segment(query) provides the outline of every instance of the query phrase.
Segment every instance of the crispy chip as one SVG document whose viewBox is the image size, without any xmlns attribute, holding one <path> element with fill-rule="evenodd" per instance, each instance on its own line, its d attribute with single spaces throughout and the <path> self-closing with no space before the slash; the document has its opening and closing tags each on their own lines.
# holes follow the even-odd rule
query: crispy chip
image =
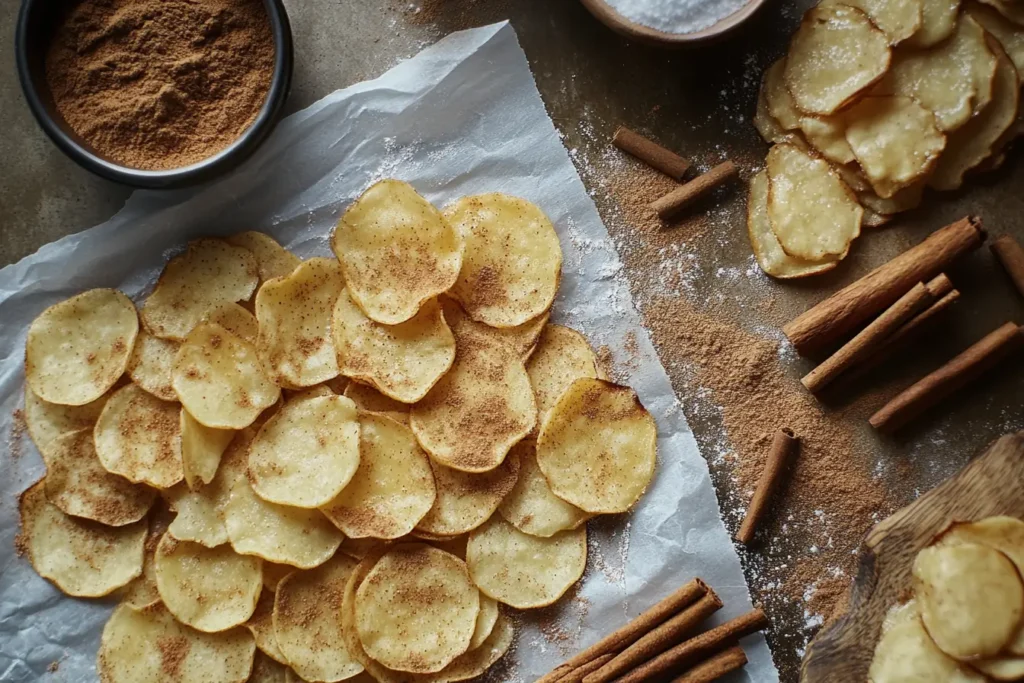
<svg viewBox="0 0 1024 683">
<path fill-rule="evenodd" d="M 512 490 L 519 474 L 520 465 L 517 445 L 513 447 L 501 465 L 485 473 L 468 473 L 453 469 L 431 460 L 437 491 L 437 498 L 433 506 L 416 527 L 416 533 L 423 533 L 435 537 L 450 537 L 466 533 L 480 526 L 490 518 L 506 495 Z"/>
<path fill-rule="evenodd" d="M 469 647 L 469 652 L 481 646 L 490 636 L 494 629 L 499 617 L 500 613 L 499 603 L 495 600 L 480 592 L 480 608 L 477 617 L 473 634 Z"/>
<path fill-rule="evenodd" d="M 967 13 L 1000 42 L 1005 51 L 1014 64 L 1020 78 L 1024 81 L 1024 30 L 1004 17 L 1001 13 L 990 6 L 972 2 L 966 8 Z"/>
<path fill-rule="evenodd" d="M 339 374 L 338 362 L 330 332 L 332 312 L 336 301 L 343 290 L 344 284 L 338 260 L 331 258 L 314 258 L 301 264 L 291 275 L 267 282 L 256 295 L 256 315 L 259 325 L 258 351 L 261 359 L 279 385 L 295 388 L 307 387 L 327 381 Z"/>
<path fill-rule="evenodd" d="M 918 31 L 906 41 L 907 45 L 919 48 L 927 48 L 942 42 L 952 34 L 955 29 L 961 0 L 922 0 L 922 24 Z"/>
<path fill-rule="evenodd" d="M 352 300 L 346 290 L 337 299 L 333 314 L 332 335 L 341 374 L 374 387 L 390 398 L 406 403 L 415 403 L 424 397 L 453 363 L 456 351 L 455 339 L 444 319 L 440 306 L 436 300 L 428 300 L 410 320 L 396 325 L 382 325 L 369 319 Z"/>
<path fill-rule="evenodd" d="M 793 145 L 783 144 L 774 146 L 769 152 L 766 163 L 769 180 L 768 214 L 772 229 L 786 253 L 792 256 L 813 261 L 821 261 L 829 257 L 844 257 L 851 242 L 859 235 L 863 210 L 850 189 L 824 160 L 816 159 Z"/>
<path fill-rule="evenodd" d="M 229 542 L 221 508 L 226 503 L 230 490 L 223 477 L 217 477 L 208 485 L 199 484 L 194 490 L 180 484 L 167 491 L 165 495 L 171 507 L 177 514 L 168 529 L 170 535 L 179 540 L 195 542 L 212 548 Z"/>
<path fill-rule="evenodd" d="M 137 337 L 139 324 L 134 305 L 122 292 L 112 289 L 93 289 L 51 306 L 34 319 L 29 328 L 26 344 L 25 365 L 26 381 L 32 392 L 49 403 L 78 406 L 97 400 L 114 385 L 125 371 Z"/>
<path fill-rule="evenodd" d="M 769 132 L 770 138 L 766 135 L 766 140 L 776 143 L 804 141 L 817 149 L 822 156 L 836 164 L 844 164 L 853 161 L 853 153 L 845 139 L 843 122 L 840 116 L 823 117 L 808 115 L 798 110 L 783 80 L 785 60 L 779 60 L 766 70 L 762 90 L 766 115 L 783 130 L 776 132 Z M 770 122 L 761 125 L 772 125 Z"/>
<path fill-rule="evenodd" d="M 911 210 L 920 205 L 926 184 L 926 178 L 903 189 L 890 198 L 883 199 L 870 190 L 858 191 L 857 195 L 858 201 L 862 203 L 865 209 L 883 215 L 889 216 Z"/>
<path fill-rule="evenodd" d="M 653 477 L 655 467 L 657 430 L 654 420 L 642 405 L 633 389 L 597 379 L 581 379 L 574 382 L 558 401 L 538 438 L 536 456 L 538 464 L 555 495 L 589 513 L 617 513 L 626 511 L 639 499 Z"/>
<path fill-rule="evenodd" d="M 539 413 L 539 424 L 542 424 L 561 395 L 577 378 L 598 378 L 596 357 L 586 339 L 579 333 L 567 327 L 549 324 L 540 337 L 537 348 L 527 364 L 527 370 L 534 393 Z"/>
<path fill-rule="evenodd" d="M 289 402 L 263 425 L 250 447 L 248 465 L 251 484 L 257 495 L 269 502 L 304 508 L 314 508 L 328 504 L 350 483 L 360 464 L 360 427 L 355 404 L 349 399 L 333 395 Z"/>
<path fill-rule="evenodd" d="M 790 256 L 785 252 L 771 228 L 767 212 L 768 186 L 767 172 L 762 170 L 751 179 L 747 209 L 747 228 L 753 251 L 759 265 L 766 274 L 779 279 L 789 279 L 800 278 L 827 272 L 835 268 L 838 263 L 837 258 L 831 258 L 821 261 L 811 261 Z"/>
<path fill-rule="evenodd" d="M 264 590 L 258 599 L 255 610 L 252 615 L 244 625 L 252 634 L 258 649 L 274 660 L 283 664 L 288 664 L 288 661 L 278 645 L 273 622 L 273 615 L 275 600 L 274 591 Z M 297 571 L 293 568 L 288 567 L 288 574 Z"/>
<path fill-rule="evenodd" d="M 179 342 L 154 336 L 143 329 L 139 333 L 126 370 L 134 383 L 163 401 L 176 401 L 177 397 L 171 384 L 171 373 L 175 357 L 180 346 Z"/>
<path fill-rule="evenodd" d="M 848 122 L 846 137 L 873 189 L 881 198 L 891 198 L 897 192 L 929 174 L 934 167 L 946 145 L 946 137 L 938 128 L 935 115 L 910 98 L 901 96 L 864 97 L 846 112 Z"/>
<path fill-rule="evenodd" d="M 345 586 L 356 565 L 355 560 L 338 553 L 326 563 L 313 570 L 293 573 L 282 581 L 275 596 L 273 615 L 274 630 L 280 650 L 297 674 L 306 680 L 331 682 L 349 679 L 361 672 L 364 668 L 349 654 L 342 631 L 341 607 Z"/>
<path fill-rule="evenodd" d="M 829 115 L 839 110 L 880 79 L 889 67 L 891 56 L 887 38 L 861 10 L 841 4 L 815 7 L 808 11 L 792 40 L 783 73 L 783 79 L 797 107 L 806 114 Z"/>
<path fill-rule="evenodd" d="M 256 231 L 247 231 L 224 238 L 227 243 L 249 250 L 255 258 L 257 265 L 260 285 L 273 278 L 288 276 L 301 263 L 301 259 L 284 248 L 272 236 Z"/>
<path fill-rule="evenodd" d="M 183 479 L 181 455 L 181 437 L 178 404 L 159 400 L 132 383 L 115 392 L 109 399 L 99 417 L 94 430 L 95 449 L 100 461 L 109 472 L 120 475 L 135 483 L 144 483 L 162 489 L 169 488 Z"/>
<path fill-rule="evenodd" d="M 547 539 L 523 533 L 500 517 L 494 517 L 485 525 L 470 534 L 467 549 L 467 563 L 473 580 L 480 589 L 495 600 L 519 609 L 529 609 L 547 606 L 558 600 L 582 575 L 586 565 L 587 553 L 587 537 L 585 525 L 573 530 L 562 531 Z"/>
<path fill-rule="evenodd" d="M 94 401 L 81 406 L 68 406 L 46 402 L 26 387 L 24 413 L 28 433 L 39 451 L 44 455 L 56 439 L 63 435 L 85 429 L 93 428 L 111 393 L 105 394 Z"/>
<path fill-rule="evenodd" d="M 293 566 L 266 561 L 263 562 L 263 577 L 264 587 L 271 592 L 276 592 L 278 584 L 289 574 L 297 570 Z"/>
<path fill-rule="evenodd" d="M 255 258 L 249 250 L 229 244 L 219 239 L 201 239 L 189 243 L 187 251 L 168 262 L 155 287 L 141 309 L 141 319 L 147 330 L 156 336 L 182 341 L 211 309 L 223 303 L 231 303 L 249 299 L 258 284 L 258 270 Z"/>
<path fill-rule="evenodd" d="M 800 120 L 800 129 L 808 143 L 824 158 L 830 162 L 839 165 L 848 164 L 855 161 L 854 152 L 846 138 L 846 122 L 840 113 L 829 117 L 802 116 Z"/>
<path fill-rule="evenodd" d="M 790 131 L 800 129 L 800 119 L 803 114 L 797 109 L 783 78 L 785 67 L 785 59 L 780 59 L 773 63 L 765 72 L 763 78 L 762 93 L 764 94 L 768 113 L 783 130 Z"/>
<path fill-rule="evenodd" d="M 258 649 L 255 654 L 251 673 L 246 683 L 288 683 L 292 681 L 301 681 L 285 664 L 276 661 Z"/>
<path fill-rule="evenodd" d="M 935 644 L 945 653 L 960 661 L 995 656 L 1013 639 L 1024 612 L 1024 587 L 1016 568 L 1005 555 L 990 547 L 968 543 L 938 545 L 926 548 L 917 555 L 913 567 L 914 586 L 924 625 Z"/>
<path fill-rule="evenodd" d="M 408 426 L 410 421 L 410 406 L 390 398 L 382 394 L 373 387 L 357 382 L 351 382 L 344 390 L 343 395 L 351 400 L 361 410 L 385 415 L 403 424 Z"/>
<path fill-rule="evenodd" d="M 142 573 L 147 526 L 144 522 L 118 527 L 111 527 L 66 515 L 45 498 L 45 478 L 28 489 L 20 496 L 21 533 L 27 557 L 38 574 L 52 582 L 66 594 L 79 597 L 97 597 L 106 595 L 130 582 Z"/>
<path fill-rule="evenodd" d="M 123 477 L 108 472 L 100 462 L 95 450 L 92 431 L 87 429 L 66 434 L 57 438 L 43 455 L 46 466 L 45 490 L 48 500 L 66 514 L 96 521 L 109 526 L 122 526 L 139 521 L 144 517 L 157 497 L 153 489 L 133 484 Z"/>
<path fill-rule="evenodd" d="M 202 323 L 193 330 L 181 347 L 175 361 L 172 382 L 181 403 L 198 422 L 208 427 L 222 429 L 240 429 L 252 424 L 263 411 L 276 403 L 280 396 L 280 389 L 268 377 L 253 345 L 214 323 Z"/>
<path fill-rule="evenodd" d="M 472 319 L 500 328 L 506 328 L 518 326 L 542 314 L 550 308 L 558 288 L 561 275 L 562 253 L 558 237 L 551 222 L 540 208 L 527 200 L 496 193 L 462 198 L 445 210 L 445 216 L 466 242 L 461 272 L 449 295 L 459 300 Z"/>
<path fill-rule="evenodd" d="M 766 91 L 766 85 L 769 72 L 777 67 L 780 73 L 782 66 L 780 61 L 773 65 L 765 74 L 765 80 L 759 93 L 753 124 L 766 143 L 777 144 L 789 141 L 797 135 L 784 129 L 780 122 L 771 114 Z"/>
<path fill-rule="evenodd" d="M 397 324 L 412 318 L 424 302 L 451 288 L 458 276 L 462 263 L 462 240 L 458 233 L 433 206 L 405 182 L 387 179 L 370 186 L 348 209 L 339 222 L 332 237 L 332 247 L 341 263 L 349 293 L 360 308 L 374 321 L 385 324 Z"/>
<path fill-rule="evenodd" d="M 160 597 L 156 585 L 154 555 L 155 557 L 155 546 L 163 534 L 163 530 L 158 534 L 154 535 L 154 530 L 151 525 L 145 544 L 143 566 L 142 572 L 125 587 L 121 602 L 137 609 L 141 609 L 160 602 Z"/>
<path fill-rule="evenodd" d="M 457 353 L 455 363 L 421 402 L 412 407 L 411 426 L 424 449 L 441 464 L 467 472 L 481 472 L 491 470 L 501 464 L 510 448 L 531 432 L 537 421 L 536 403 L 523 360 L 505 347 L 481 335 L 461 334 L 457 337 Z"/>
<path fill-rule="evenodd" d="M 255 651 L 253 637 L 243 628 L 217 633 L 204 633 L 179 623 L 161 603 L 139 610 L 123 604 L 116 608 L 104 628 L 97 660 L 97 668 L 101 683 L 140 683 L 144 681 L 167 683 L 244 683 L 251 673 Z"/>
<path fill-rule="evenodd" d="M 485 337 L 508 347 L 525 361 L 531 356 L 535 349 L 538 339 L 550 317 L 550 310 L 535 318 L 515 327 L 503 328 L 494 327 L 472 320 L 457 301 L 447 296 L 437 298 L 441 304 L 446 323 L 457 339 L 470 333 Z"/>
<path fill-rule="evenodd" d="M 535 444 L 522 442 L 512 451 L 518 455 L 520 466 L 519 476 L 514 488 L 502 502 L 498 509 L 502 517 L 521 531 L 528 534 L 541 537 L 550 537 L 562 531 L 577 528 L 592 516 L 554 495 L 536 461 Z"/>
<path fill-rule="evenodd" d="M 441 670 L 469 648 L 479 611 L 479 591 L 472 581 L 465 562 L 448 553 L 424 544 L 407 544 L 393 547 L 385 553 L 370 571 L 356 592 L 355 601 L 356 628 L 364 650 L 369 656 L 390 669 L 418 673 L 433 673 Z"/>
<path fill-rule="evenodd" d="M 942 543 L 971 543 L 987 546 L 1004 554 L 1017 567 L 1019 572 L 1024 576 L 1024 522 L 1014 517 L 1002 516 L 992 516 L 976 522 L 954 524 L 941 538 Z M 1013 653 L 1024 655 L 1024 651 Z"/>
<path fill-rule="evenodd" d="M 217 324 L 230 332 L 252 344 L 257 342 L 259 329 L 258 322 L 252 313 L 236 303 L 226 303 L 213 308 L 204 315 L 203 322 L 209 322 Z"/>
<path fill-rule="evenodd" d="M 156 580 L 161 599 L 171 613 L 182 623 L 204 632 L 223 631 L 246 622 L 254 612 L 262 587 L 262 561 L 257 557 L 238 555 L 227 545 L 210 548 L 187 541 L 179 541 L 165 534 L 157 549 L 155 559 Z"/>
<path fill-rule="evenodd" d="M 203 484 L 209 484 L 214 478 L 222 456 L 235 434 L 235 430 L 210 428 L 199 423 L 182 407 L 180 415 L 181 447 L 184 479 L 190 488 L 195 488 Z"/>
<path fill-rule="evenodd" d="M 431 508 L 434 503 L 436 492 L 430 461 L 409 428 L 388 417 L 371 413 L 360 413 L 359 418 L 359 464 L 353 478 L 335 498 L 320 509 L 346 536 L 354 538 L 372 537 L 383 539 L 394 539 L 408 534 Z"/>
<path fill-rule="evenodd" d="M 874 25 L 886 35 L 891 45 L 895 45 L 906 40 L 915 35 L 922 26 L 923 20 L 923 3 L 930 0 L 845 0 L 841 3 L 837 0 L 827 0 L 824 4 L 844 4 L 859 9 L 867 15 Z"/>
</svg>

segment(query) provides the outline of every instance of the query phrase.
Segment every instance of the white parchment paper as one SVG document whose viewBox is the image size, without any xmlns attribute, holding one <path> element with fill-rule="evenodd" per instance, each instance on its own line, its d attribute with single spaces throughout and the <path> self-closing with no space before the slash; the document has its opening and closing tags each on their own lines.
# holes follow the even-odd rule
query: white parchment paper
<svg viewBox="0 0 1024 683">
<path fill-rule="evenodd" d="M 139 302 L 148 293 L 165 261 L 191 238 L 254 229 L 267 231 L 301 256 L 330 255 L 328 236 L 343 210 L 370 183 L 385 176 L 405 179 L 438 206 L 467 194 L 499 190 L 538 202 L 557 226 L 565 256 L 564 277 L 553 319 L 581 330 L 595 347 L 608 345 L 660 427 L 658 476 L 632 515 L 592 523 L 590 566 L 582 584 L 557 606 L 519 618 L 519 640 L 498 680 L 530 682 L 582 647 L 592 643 L 694 576 L 706 578 L 726 603 L 715 622 L 746 612 L 751 605 L 739 561 L 721 520 L 714 488 L 666 375 L 633 306 L 616 251 L 544 107 L 513 29 L 505 23 L 452 35 L 376 79 L 337 92 L 283 121 L 258 154 L 232 175 L 202 188 L 171 193 L 136 192 L 117 215 L 102 225 L 50 244 L 0 274 L 0 425 L 10 445 L 0 458 L 0 681 L 95 681 L 94 659 L 102 626 L 114 603 L 69 599 L 35 574 L 27 561 L 14 553 L 18 494 L 42 475 L 43 465 L 31 442 L 17 436 L 13 414 L 22 404 L 24 338 L 30 321 L 47 306 L 90 287 L 119 287 Z M 754 635 L 743 642 L 751 663 L 731 680 L 766 683 L 779 680 L 763 637 Z"/>
</svg>

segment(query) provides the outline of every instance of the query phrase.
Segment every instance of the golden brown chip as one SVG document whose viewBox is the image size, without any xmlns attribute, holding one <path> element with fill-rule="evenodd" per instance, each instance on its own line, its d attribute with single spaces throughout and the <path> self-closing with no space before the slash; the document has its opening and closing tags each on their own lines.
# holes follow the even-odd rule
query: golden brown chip
<svg viewBox="0 0 1024 683">
<path fill-rule="evenodd" d="M 285 664 L 274 660 L 258 648 L 254 658 L 252 671 L 246 683 L 289 683 L 293 681 L 302 682 Z"/>
<path fill-rule="evenodd" d="M 183 479 L 181 453 L 180 408 L 179 404 L 162 401 L 132 383 L 115 392 L 109 399 L 99 417 L 94 430 L 95 449 L 100 461 L 109 472 L 120 475 L 135 483 L 143 483 L 162 489 L 169 488 Z"/>
<path fill-rule="evenodd" d="M 227 429 L 216 429 L 204 426 L 194 419 L 183 407 L 180 412 L 181 447 L 184 478 L 189 487 L 195 488 L 203 484 L 208 484 L 213 480 L 223 454 L 234 437 L 235 431 Z"/>
<path fill-rule="evenodd" d="M 431 460 L 438 495 L 433 506 L 416 527 L 416 534 L 424 533 L 435 538 L 450 537 L 466 533 L 480 526 L 492 516 L 501 502 L 512 489 L 519 474 L 519 443 L 511 449 L 501 466 L 484 473 L 471 473 L 458 471 Z"/>
<path fill-rule="evenodd" d="M 438 298 L 447 324 L 457 339 L 468 334 L 473 334 L 490 339 L 508 347 L 525 361 L 530 357 L 535 349 L 538 339 L 550 317 L 550 310 L 537 317 L 517 326 L 508 328 L 497 328 L 472 320 L 456 300 L 444 295 Z"/>
<path fill-rule="evenodd" d="M 881 30 L 887 37 L 891 45 L 895 45 L 914 36 L 922 26 L 923 0 L 848 0 L 841 3 L 836 0 L 827 0 L 824 4 L 845 4 L 863 11 L 877 28 Z"/>
<path fill-rule="evenodd" d="M 538 422 L 542 424 L 561 395 L 577 378 L 598 378 L 596 357 L 585 337 L 576 331 L 564 326 L 549 324 L 541 335 L 536 350 L 527 363 L 527 370 L 535 396 L 539 414 Z"/>
<path fill-rule="evenodd" d="M 276 661 L 288 665 L 287 659 L 281 651 L 278 645 L 273 623 L 273 615 L 275 599 L 274 591 L 264 590 L 260 595 L 255 610 L 252 615 L 244 625 L 253 635 L 257 649 L 264 653 Z M 297 570 L 289 567 L 289 573 Z"/>
<path fill-rule="evenodd" d="M 170 535 L 179 540 L 195 542 L 211 548 L 227 543 L 228 539 L 222 509 L 227 500 L 230 491 L 225 477 L 216 477 L 209 485 L 198 484 L 194 490 L 180 484 L 165 492 L 165 497 L 171 507 L 177 514 L 168 529 Z"/>
<path fill-rule="evenodd" d="M 180 346 L 179 342 L 157 337 L 144 330 L 140 330 L 126 371 L 134 383 L 163 401 L 176 401 L 177 397 L 171 384 L 171 373 L 175 357 Z"/>
<path fill-rule="evenodd" d="M 565 530 L 577 528 L 593 516 L 555 496 L 536 462 L 535 444 L 522 442 L 513 449 L 513 453 L 517 455 L 520 465 L 519 476 L 514 488 L 502 501 L 498 509 L 502 517 L 522 532 L 535 536 L 548 537 Z"/>
<path fill-rule="evenodd" d="M 213 308 L 204 315 L 203 321 L 217 324 L 230 332 L 252 344 L 257 343 L 258 333 L 258 322 L 253 314 L 237 303 L 226 303 Z"/>
<path fill-rule="evenodd" d="M 960 0 L 922 0 L 922 23 L 917 32 L 906 41 L 906 45 L 921 48 L 931 47 L 943 41 L 951 35 L 955 29 L 960 6 Z"/>
<path fill-rule="evenodd" d="M 272 236 L 256 231 L 247 231 L 224 238 L 227 243 L 249 250 L 255 258 L 258 270 L 260 284 L 273 278 L 287 276 L 301 263 L 301 259 L 284 248 Z"/>
<path fill-rule="evenodd" d="M 264 567 L 263 576 L 264 587 L 271 592 L 276 592 L 278 584 L 289 574 L 297 570 L 295 567 L 289 565 L 276 563 L 268 561 L 264 561 L 263 566 Z"/>
<path fill-rule="evenodd" d="M 81 406 L 71 406 L 49 403 L 35 395 L 27 386 L 25 392 L 25 420 L 28 432 L 33 442 L 43 456 L 57 438 L 65 434 L 93 428 L 111 393 L 105 394 L 94 401 Z"/>
<path fill-rule="evenodd" d="M 967 13 L 974 19 L 987 31 L 999 41 L 1009 57 L 1013 62 L 1020 78 L 1024 81 L 1024 30 L 1004 17 L 1000 12 L 990 6 L 971 1 L 966 8 Z"/>
<path fill-rule="evenodd" d="M 1019 3 L 1013 0 L 979 0 L 994 8 L 1008 20 L 1019 27 L 1024 27 L 1024 8 L 1020 7 Z"/>
<path fill-rule="evenodd" d="M 396 401 L 382 394 L 373 387 L 353 381 L 344 390 L 343 395 L 353 401 L 360 410 L 382 414 L 408 426 L 410 421 L 410 411 L 411 407 L 407 404 Z"/>
</svg>

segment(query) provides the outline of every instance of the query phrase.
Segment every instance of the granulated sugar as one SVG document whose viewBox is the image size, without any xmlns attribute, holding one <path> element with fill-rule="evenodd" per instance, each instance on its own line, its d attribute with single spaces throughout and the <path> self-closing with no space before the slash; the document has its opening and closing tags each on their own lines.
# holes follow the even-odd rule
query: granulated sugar
<svg viewBox="0 0 1024 683">
<path fill-rule="evenodd" d="M 745 6 L 749 0 L 605 0 L 611 7 L 626 19 L 650 28 L 668 33 L 683 34 L 698 32 L 711 26 Z"/>
</svg>

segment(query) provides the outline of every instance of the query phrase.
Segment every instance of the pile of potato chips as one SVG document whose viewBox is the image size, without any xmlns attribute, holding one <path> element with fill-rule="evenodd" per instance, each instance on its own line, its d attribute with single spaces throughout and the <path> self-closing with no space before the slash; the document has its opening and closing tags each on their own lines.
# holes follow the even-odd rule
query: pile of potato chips
<svg viewBox="0 0 1024 683">
<path fill-rule="evenodd" d="M 766 70 L 753 123 L 771 145 L 765 169 L 752 179 L 748 204 L 748 232 L 758 263 L 767 274 L 782 279 L 805 277 L 833 269 L 846 255 L 863 227 L 879 227 L 896 214 L 919 206 L 925 189 L 952 190 L 959 188 L 967 175 L 996 168 L 1003 163 L 1006 147 L 1024 131 L 1019 109 L 1021 79 L 1024 75 L 1024 5 L 1015 0 L 835 0 L 824 0 L 806 13 L 785 57 Z"/>
<path fill-rule="evenodd" d="M 901 683 L 908 680 L 978 683 L 989 681 L 1018 681 L 1024 678 L 1024 583 L 1024 522 L 1012 517 L 991 517 L 976 522 L 955 524 L 936 539 L 935 543 L 919 552 L 913 563 L 913 596 L 906 603 L 894 606 L 887 615 L 869 672 L 872 683 Z"/>
<path fill-rule="evenodd" d="M 47 309 L 30 326 L 26 351 L 26 422 L 46 465 L 46 475 L 21 497 L 22 547 L 37 571 L 67 594 L 80 597 L 121 596 L 102 636 L 97 668 L 104 683 L 162 680 L 198 682 L 378 680 L 384 683 L 461 681 L 480 675 L 507 652 L 515 634 L 507 608 L 530 609 L 553 604 L 582 576 L 587 562 L 587 519 L 630 510 L 654 476 L 657 426 L 631 389 L 606 381 L 586 340 L 576 331 L 547 322 L 560 280 L 562 253 L 554 228 L 538 206 L 498 193 L 463 198 L 441 213 L 405 183 L 387 179 L 369 188 L 344 214 L 331 239 L 336 257 L 301 260 L 260 232 L 196 241 L 169 262 L 140 310 L 120 291 L 90 290 Z"/>
</svg>

